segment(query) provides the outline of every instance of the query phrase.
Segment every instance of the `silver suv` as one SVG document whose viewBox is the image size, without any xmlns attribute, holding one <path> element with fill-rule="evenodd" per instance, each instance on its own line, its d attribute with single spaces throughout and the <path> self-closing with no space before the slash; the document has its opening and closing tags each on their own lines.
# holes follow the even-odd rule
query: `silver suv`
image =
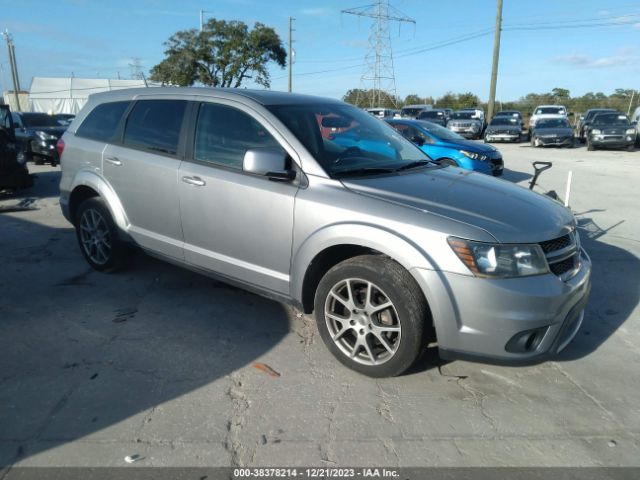
<svg viewBox="0 0 640 480">
<path fill-rule="evenodd" d="M 135 245 L 153 255 L 315 313 L 320 336 L 337 359 L 354 370 L 377 377 L 401 374 L 415 361 L 427 342 L 436 340 L 442 357 L 467 357 L 507 362 L 537 361 L 564 348 L 578 331 L 589 291 L 591 263 L 580 244 L 574 216 L 559 203 L 511 183 L 461 169 L 437 164 L 392 128 L 363 111 L 339 101 L 308 96 L 262 91 L 186 88 L 156 88 L 119 91 L 93 95 L 59 142 L 62 170 L 60 201 L 65 217 L 74 224 L 82 254 L 94 269 L 109 272 L 125 265 L 129 245 Z"/>
</svg>

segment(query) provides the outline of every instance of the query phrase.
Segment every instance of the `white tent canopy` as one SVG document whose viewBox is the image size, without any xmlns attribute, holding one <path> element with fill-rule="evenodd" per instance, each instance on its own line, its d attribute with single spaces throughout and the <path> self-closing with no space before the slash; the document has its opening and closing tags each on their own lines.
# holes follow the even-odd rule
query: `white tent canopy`
<svg viewBox="0 0 640 480">
<path fill-rule="evenodd" d="M 130 80 L 69 77 L 65 78 L 51 77 L 33 77 L 29 93 L 29 110 L 35 112 L 76 114 L 86 102 L 89 95 L 96 93 L 120 89 L 150 86 L 158 86 L 162 84 L 140 80 Z"/>
</svg>

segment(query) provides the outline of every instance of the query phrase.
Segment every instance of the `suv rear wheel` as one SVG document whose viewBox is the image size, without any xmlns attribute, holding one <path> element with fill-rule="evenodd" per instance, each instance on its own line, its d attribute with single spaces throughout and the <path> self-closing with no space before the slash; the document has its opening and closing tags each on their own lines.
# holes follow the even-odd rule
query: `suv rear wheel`
<svg viewBox="0 0 640 480">
<path fill-rule="evenodd" d="M 347 367 L 372 377 L 387 377 L 401 374 L 412 365 L 418 357 L 423 346 L 423 334 L 428 313 L 428 308 L 421 290 L 408 272 L 393 260 L 383 256 L 365 255 L 346 260 L 331 268 L 320 281 L 315 298 L 315 315 L 318 328 L 323 341 L 336 358 Z"/>
<path fill-rule="evenodd" d="M 123 267 L 128 257 L 128 249 L 126 243 L 119 238 L 117 228 L 106 205 L 100 197 L 92 197 L 82 202 L 77 210 L 75 225 L 78 242 L 83 255 L 92 268 L 99 271 L 108 272 L 114 271 Z"/>
</svg>

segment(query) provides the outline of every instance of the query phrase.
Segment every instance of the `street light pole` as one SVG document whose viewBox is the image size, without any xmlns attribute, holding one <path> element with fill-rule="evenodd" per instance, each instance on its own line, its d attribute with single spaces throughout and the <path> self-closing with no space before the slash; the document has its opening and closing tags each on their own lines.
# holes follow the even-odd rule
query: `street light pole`
<svg viewBox="0 0 640 480">
<path fill-rule="evenodd" d="M 497 4 L 496 23 L 494 40 L 493 59 L 488 107 L 487 119 L 489 122 L 492 118 L 494 113 L 496 88 L 500 46 L 501 32 L 502 12 L 503 0 L 497 0 Z"/>
</svg>

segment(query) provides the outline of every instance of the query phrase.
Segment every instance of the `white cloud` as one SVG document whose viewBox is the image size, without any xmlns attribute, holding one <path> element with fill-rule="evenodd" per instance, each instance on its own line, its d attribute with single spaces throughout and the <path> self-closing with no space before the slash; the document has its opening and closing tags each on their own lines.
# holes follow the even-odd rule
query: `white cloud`
<svg viewBox="0 0 640 480">
<path fill-rule="evenodd" d="M 638 58 L 626 49 L 622 49 L 618 54 L 603 57 L 595 58 L 585 54 L 577 53 L 553 57 L 551 60 L 554 63 L 568 65 L 577 68 L 604 68 L 620 66 L 624 66 L 637 63 Z"/>
</svg>

